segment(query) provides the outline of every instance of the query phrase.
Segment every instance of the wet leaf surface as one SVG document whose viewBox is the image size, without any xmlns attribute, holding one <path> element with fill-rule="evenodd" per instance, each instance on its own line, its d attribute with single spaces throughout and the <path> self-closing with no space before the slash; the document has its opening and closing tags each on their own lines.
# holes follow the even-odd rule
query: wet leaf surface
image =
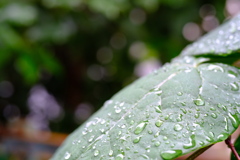
<svg viewBox="0 0 240 160">
<path fill-rule="evenodd" d="M 142 78 L 125 88 L 115 95 L 97 112 L 85 123 L 69 136 L 62 146 L 58 150 L 52 159 L 60 160 L 65 159 L 73 160 L 78 159 L 97 159 L 113 159 L 117 160 L 128 159 L 159 159 L 173 159 L 187 153 L 224 140 L 235 131 L 239 124 L 240 98 L 239 89 L 240 81 L 239 76 L 240 72 L 238 68 L 222 63 L 208 63 L 210 58 L 195 58 L 190 56 L 212 53 L 219 56 L 226 55 L 239 50 L 240 46 L 238 40 L 240 32 L 237 25 L 240 20 L 239 16 L 234 19 L 205 37 L 186 49 L 179 58 L 174 59 L 170 64 L 166 64 L 161 68 Z M 216 35 L 222 43 L 212 42 L 217 40 Z M 199 43 L 204 43 L 203 48 L 199 48 Z M 219 36 L 219 31 L 223 31 L 223 37 Z M 235 30 L 229 27 L 235 24 Z M 231 39 L 235 41 L 230 41 L 231 45 L 226 42 Z M 233 39 L 228 37 L 233 35 Z"/>
</svg>

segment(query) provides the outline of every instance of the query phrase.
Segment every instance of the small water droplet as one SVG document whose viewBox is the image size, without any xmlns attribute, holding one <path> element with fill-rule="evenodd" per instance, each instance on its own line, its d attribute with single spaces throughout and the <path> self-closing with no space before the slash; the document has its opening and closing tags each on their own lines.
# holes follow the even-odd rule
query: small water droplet
<svg viewBox="0 0 240 160">
<path fill-rule="evenodd" d="M 165 136 L 164 135 L 163 140 L 166 140 L 169 139 Z"/>
<path fill-rule="evenodd" d="M 160 135 L 160 131 L 159 131 L 153 136 L 156 138 Z"/>
<path fill-rule="evenodd" d="M 142 122 L 139 124 L 137 126 L 134 132 L 134 133 L 138 135 L 139 134 L 144 130 L 147 124 L 147 122 L 145 121 L 143 122 Z"/>
<path fill-rule="evenodd" d="M 180 124 L 175 124 L 174 126 L 174 130 L 177 131 L 179 131 L 183 129 L 183 126 Z"/>
<path fill-rule="evenodd" d="M 182 108 L 180 109 L 185 115 L 187 113 L 186 109 Z"/>
<path fill-rule="evenodd" d="M 211 117 L 215 119 L 217 118 L 217 114 L 213 113 L 211 113 Z"/>
<path fill-rule="evenodd" d="M 156 126 L 159 127 L 163 124 L 163 121 L 159 120 L 158 119 L 155 123 Z"/>
<path fill-rule="evenodd" d="M 152 130 L 148 130 L 148 133 L 151 134 L 154 132 Z"/>
<path fill-rule="evenodd" d="M 94 136 L 91 136 L 89 140 L 88 141 L 88 142 L 92 142 L 94 138 Z"/>
<path fill-rule="evenodd" d="M 182 96 L 184 94 L 182 92 L 178 92 L 177 94 L 178 96 Z"/>
<path fill-rule="evenodd" d="M 134 120 L 131 120 L 130 123 L 132 126 L 134 124 Z"/>
<path fill-rule="evenodd" d="M 158 113 L 162 113 L 161 106 L 162 105 L 159 105 L 155 107 L 155 111 Z"/>
<path fill-rule="evenodd" d="M 170 115 L 166 115 L 164 119 L 167 120 L 169 119 Z"/>
<path fill-rule="evenodd" d="M 182 120 L 182 116 L 184 115 L 180 114 L 179 114 L 176 120 L 178 121 L 176 122 L 181 122 Z"/>
<path fill-rule="evenodd" d="M 214 107 L 210 107 L 210 110 L 215 111 L 216 111 L 216 108 Z"/>
<path fill-rule="evenodd" d="M 225 118 L 224 117 L 225 125 L 224 129 L 228 132 L 229 131 L 228 120 L 229 119 Z"/>
<path fill-rule="evenodd" d="M 235 83 L 230 83 L 231 89 L 233 91 L 238 91 L 239 90 L 239 86 L 238 83 L 234 82 Z"/>
<path fill-rule="evenodd" d="M 194 115 L 195 118 L 199 118 L 200 114 L 201 113 L 197 113 Z"/>
<path fill-rule="evenodd" d="M 166 151 L 161 152 L 161 154 L 160 154 L 162 158 L 166 160 L 170 160 L 174 159 L 182 154 L 182 150 L 170 150 Z"/>
<path fill-rule="evenodd" d="M 161 143 L 158 141 L 156 142 L 155 143 L 156 148 L 157 147 L 160 146 Z"/>
<path fill-rule="evenodd" d="M 94 153 L 95 158 L 97 156 L 98 156 L 100 152 L 98 151 L 100 150 L 95 150 Z"/>
<path fill-rule="evenodd" d="M 145 154 L 140 155 L 145 159 L 149 159 L 149 157 Z"/>
<path fill-rule="evenodd" d="M 72 155 L 68 152 L 67 151 L 64 155 L 64 159 L 69 159 L 71 156 Z"/>
<path fill-rule="evenodd" d="M 191 135 L 189 138 L 189 143 L 183 145 L 183 148 L 188 149 L 192 148 L 196 146 L 195 135 Z"/>
<path fill-rule="evenodd" d="M 186 102 L 181 102 L 182 106 L 186 106 Z"/>
<path fill-rule="evenodd" d="M 111 156 L 113 156 L 113 150 L 110 150 L 108 155 Z"/>
<path fill-rule="evenodd" d="M 118 154 L 115 159 L 116 160 L 123 160 L 124 159 L 124 155 L 122 154 Z"/>
<path fill-rule="evenodd" d="M 121 108 L 117 107 L 115 110 L 116 113 L 120 113 L 121 112 Z"/>
<path fill-rule="evenodd" d="M 200 98 L 193 100 L 194 104 L 198 106 L 204 106 L 205 104 L 205 102 Z"/>
<path fill-rule="evenodd" d="M 133 143 L 138 143 L 140 141 L 141 137 L 141 136 L 137 137 L 133 140 Z"/>
</svg>

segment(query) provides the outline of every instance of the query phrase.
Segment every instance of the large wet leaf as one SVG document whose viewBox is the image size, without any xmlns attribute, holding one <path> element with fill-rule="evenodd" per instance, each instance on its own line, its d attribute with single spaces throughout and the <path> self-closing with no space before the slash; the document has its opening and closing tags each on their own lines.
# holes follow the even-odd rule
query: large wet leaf
<svg viewBox="0 0 240 160">
<path fill-rule="evenodd" d="M 175 63 L 170 65 L 166 65 L 161 69 L 137 81 L 121 91 L 110 100 L 106 102 L 102 109 L 97 112 L 90 120 L 83 125 L 70 136 L 59 150 L 53 159 L 138 159 L 171 159 L 194 150 L 225 139 L 239 126 L 239 86 L 238 69 L 224 64 L 200 64 L 196 66 L 192 64 L 183 64 Z"/>
<path fill-rule="evenodd" d="M 122 90 L 105 103 L 103 107 L 97 112 L 85 123 L 69 136 L 53 157 L 52 160 L 70 159 L 68 160 L 111 159 L 119 160 L 124 159 L 156 159 L 160 160 L 165 159 L 173 159 L 187 153 L 224 140 L 236 130 L 240 122 L 240 96 L 239 85 L 240 81 L 239 76 L 240 72 L 238 68 L 220 62 L 216 63 L 210 63 L 212 58 L 190 57 L 197 55 L 210 53 L 208 49 L 197 52 L 191 51 L 187 51 L 170 63 L 165 65 L 158 70 L 136 81 L 132 84 Z M 216 43 L 211 44 L 216 48 L 212 54 L 219 56 L 232 53 L 230 51 L 226 52 L 226 48 L 221 49 L 218 53 Z M 212 38 L 219 29 L 202 39 L 207 41 L 206 37 Z M 233 52 L 239 50 L 239 44 L 232 48 Z M 224 29 L 228 31 L 226 25 Z M 240 18 L 235 18 L 234 21 Z"/>
<path fill-rule="evenodd" d="M 213 55 L 219 55 L 226 56 L 236 52 L 239 52 L 240 48 L 240 15 L 238 15 L 223 25 L 208 34 L 204 36 L 194 43 L 185 48 L 181 54 L 184 56 L 189 55 L 193 55 L 200 56 L 205 54 L 208 55 L 208 54 Z"/>
</svg>

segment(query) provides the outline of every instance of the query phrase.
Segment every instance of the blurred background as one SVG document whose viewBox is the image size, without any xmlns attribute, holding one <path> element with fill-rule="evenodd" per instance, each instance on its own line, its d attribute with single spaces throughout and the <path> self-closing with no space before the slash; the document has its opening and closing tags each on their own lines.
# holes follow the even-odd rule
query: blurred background
<svg viewBox="0 0 240 160">
<path fill-rule="evenodd" d="M 237 14 L 240 10 L 240 0 L 161 0 L 38 0 L 0 0 L 0 160 L 42 160 L 49 159 L 56 149 L 66 137 L 70 133 L 85 121 L 91 115 L 100 108 L 105 101 L 122 88 L 135 80 L 168 62 L 174 57 L 178 55 L 185 46 L 215 28 L 229 18 Z"/>
</svg>

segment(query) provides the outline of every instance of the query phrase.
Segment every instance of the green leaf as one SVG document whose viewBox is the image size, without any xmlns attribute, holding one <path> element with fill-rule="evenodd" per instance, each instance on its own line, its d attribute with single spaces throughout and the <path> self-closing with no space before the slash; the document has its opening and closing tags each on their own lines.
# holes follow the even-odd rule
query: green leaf
<svg viewBox="0 0 240 160">
<path fill-rule="evenodd" d="M 194 43 L 188 46 L 182 51 L 181 55 L 183 56 L 192 55 L 196 56 L 207 55 L 214 55 L 227 56 L 232 54 L 233 53 L 239 52 L 240 48 L 240 15 L 238 15 L 226 23 L 208 34 L 204 36 Z"/>
<path fill-rule="evenodd" d="M 93 159 L 113 159 L 117 160 L 126 159 L 148 159 L 169 160 L 224 140 L 238 128 L 240 121 L 239 99 L 240 71 L 238 68 L 225 64 L 221 61 L 213 63 L 211 57 L 199 57 L 208 54 L 213 54 L 217 57 L 224 55 L 229 55 L 239 49 L 238 44 L 226 46 L 222 45 L 217 48 L 216 43 L 209 43 L 208 49 L 197 50 L 191 49 L 203 40 L 209 42 L 220 29 L 217 29 L 188 49 L 183 52 L 181 56 L 173 60 L 170 64 L 166 64 L 161 68 L 142 78 L 141 78 L 122 90 L 105 103 L 103 107 L 97 112 L 85 123 L 70 135 L 61 147 L 60 147 L 52 158 L 53 160 L 70 159 L 68 160 L 82 159 L 86 160 Z M 236 18 L 220 28 L 227 30 L 226 26 L 233 23 L 240 18 Z M 209 51 L 210 47 L 215 47 L 214 53 Z M 231 32 L 234 37 L 237 32 Z"/>
<path fill-rule="evenodd" d="M 218 63 L 214 64 L 200 64 L 196 66 L 183 63 L 175 63 L 165 66 L 159 70 L 154 72 L 147 76 L 140 79 L 115 95 L 111 100 L 107 101 L 103 107 L 83 125 L 72 134 L 65 142 L 52 159 L 112 159 L 112 157 L 126 159 L 171 159 L 217 142 L 224 140 L 235 131 L 239 124 L 238 100 L 239 98 L 239 80 L 238 76 L 239 72 L 237 68 L 227 65 Z"/>
</svg>

